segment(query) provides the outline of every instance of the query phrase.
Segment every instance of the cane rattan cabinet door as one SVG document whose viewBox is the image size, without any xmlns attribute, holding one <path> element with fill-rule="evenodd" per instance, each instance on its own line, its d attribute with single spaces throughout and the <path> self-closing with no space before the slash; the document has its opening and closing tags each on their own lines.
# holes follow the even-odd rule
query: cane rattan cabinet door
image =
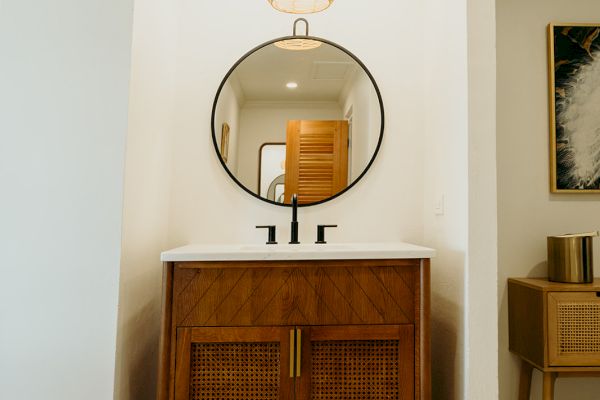
<svg viewBox="0 0 600 400">
<path fill-rule="evenodd" d="M 414 326 L 410 324 L 405 325 L 300 327 L 298 330 L 302 336 L 302 349 L 296 353 L 301 353 L 300 368 L 301 373 L 296 376 L 297 400 L 410 400 L 415 399 L 415 357 Z"/>
<path fill-rule="evenodd" d="M 600 366 L 600 298 L 596 292 L 549 292 L 548 297 L 548 337 L 549 365 L 554 366 Z"/>
<path fill-rule="evenodd" d="M 288 400 L 292 398 L 294 378 L 290 374 L 290 344 L 294 339 L 294 329 L 281 327 L 207 328 L 177 328 L 175 372 L 175 400 Z"/>
</svg>

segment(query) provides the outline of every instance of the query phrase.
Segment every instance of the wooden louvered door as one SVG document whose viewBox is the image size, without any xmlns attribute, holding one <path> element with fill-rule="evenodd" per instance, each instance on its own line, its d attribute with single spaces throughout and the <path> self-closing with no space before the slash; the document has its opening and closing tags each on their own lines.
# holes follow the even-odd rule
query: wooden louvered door
<svg viewBox="0 0 600 400">
<path fill-rule="evenodd" d="M 284 203 L 290 203 L 292 194 L 297 194 L 299 204 L 318 202 L 338 193 L 347 186 L 348 166 L 348 121 L 290 120 L 287 125 L 285 190 Z"/>
<path fill-rule="evenodd" d="M 290 400 L 293 394 L 294 377 L 290 375 L 290 362 L 293 356 L 290 352 L 290 343 L 294 337 L 289 335 L 294 329 L 280 327 L 232 327 L 218 328 L 201 327 L 197 328 L 177 328 L 177 344 L 175 364 L 175 400 Z"/>
<path fill-rule="evenodd" d="M 414 326 L 410 324 L 402 325 L 360 326 L 316 326 L 298 328 L 302 336 L 300 371 L 296 378 L 296 400 L 389 400 L 415 400 L 415 349 Z"/>
</svg>

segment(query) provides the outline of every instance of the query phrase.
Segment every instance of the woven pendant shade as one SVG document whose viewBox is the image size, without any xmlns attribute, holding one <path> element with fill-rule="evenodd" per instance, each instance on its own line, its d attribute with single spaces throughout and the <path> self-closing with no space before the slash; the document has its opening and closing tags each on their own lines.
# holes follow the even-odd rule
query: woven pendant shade
<svg viewBox="0 0 600 400">
<path fill-rule="evenodd" d="M 268 0 L 271 5 L 276 9 L 283 12 L 297 14 L 301 14 L 314 13 L 322 11 L 328 8 L 332 4 L 334 0 Z"/>
</svg>

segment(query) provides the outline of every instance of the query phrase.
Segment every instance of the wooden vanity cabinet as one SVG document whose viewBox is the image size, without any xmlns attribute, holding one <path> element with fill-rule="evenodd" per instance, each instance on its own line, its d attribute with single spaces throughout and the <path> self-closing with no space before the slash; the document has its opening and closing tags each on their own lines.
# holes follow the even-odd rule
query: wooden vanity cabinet
<svg viewBox="0 0 600 400">
<path fill-rule="evenodd" d="M 398 259 L 392 260 L 266 261 L 170 262 L 164 264 L 163 313 L 160 346 L 158 400 L 237 399 L 325 400 L 430 399 L 429 278 L 429 259 Z"/>
</svg>

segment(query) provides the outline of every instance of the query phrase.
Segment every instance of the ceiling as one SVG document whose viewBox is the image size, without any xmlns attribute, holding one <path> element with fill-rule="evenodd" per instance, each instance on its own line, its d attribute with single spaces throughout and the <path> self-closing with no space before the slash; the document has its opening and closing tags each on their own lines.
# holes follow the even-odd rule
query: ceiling
<svg viewBox="0 0 600 400">
<path fill-rule="evenodd" d="M 345 87 L 353 78 L 355 71 L 361 70 L 359 64 L 342 50 L 328 44 L 324 43 L 320 47 L 311 50 L 293 51 L 279 48 L 273 44 L 266 46 L 252 54 L 239 65 L 229 79 L 234 87 L 238 90 L 245 101 L 277 102 L 338 101 Z M 288 89 L 285 85 L 289 82 L 296 82 L 299 86 L 295 89 Z"/>
</svg>

